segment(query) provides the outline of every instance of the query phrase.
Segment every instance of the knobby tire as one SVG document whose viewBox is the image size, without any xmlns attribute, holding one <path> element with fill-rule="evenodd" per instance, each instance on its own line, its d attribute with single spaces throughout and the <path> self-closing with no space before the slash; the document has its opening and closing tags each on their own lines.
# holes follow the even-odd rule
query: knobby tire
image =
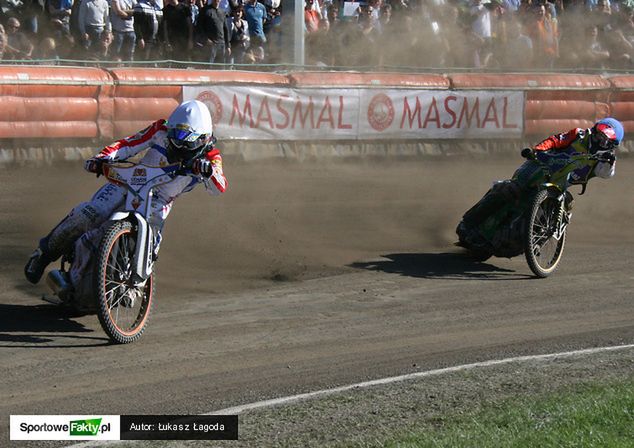
<svg viewBox="0 0 634 448">
<path fill-rule="evenodd" d="M 147 326 L 153 305 L 153 296 L 154 290 L 153 273 L 148 279 L 143 291 L 140 308 L 133 324 L 128 328 L 120 328 L 112 311 L 114 307 L 109 306 L 107 284 L 112 281 L 113 274 L 111 266 L 117 264 L 112 260 L 114 253 L 118 253 L 119 248 L 126 235 L 136 240 L 136 233 L 131 223 L 127 221 L 114 221 L 106 228 L 99 247 L 98 254 L 95 279 L 95 290 L 97 295 L 98 309 L 98 317 L 102 327 L 113 343 L 124 344 L 130 343 L 139 339 Z M 120 303 L 117 308 L 121 307 Z"/>
<path fill-rule="evenodd" d="M 525 240 L 525 256 L 530 269 L 538 277 L 545 278 L 552 274 L 558 266 L 562 256 L 565 244 L 566 234 L 565 229 L 560 239 L 556 244 L 554 254 L 547 266 L 543 266 L 538 257 L 537 252 L 541 250 L 543 244 L 538 248 L 536 242 L 540 226 L 539 220 L 543 219 L 545 215 L 543 209 L 547 201 L 556 201 L 554 194 L 546 190 L 541 190 L 535 196 L 532 201 L 529 211 L 529 219 L 527 225 Z"/>
</svg>

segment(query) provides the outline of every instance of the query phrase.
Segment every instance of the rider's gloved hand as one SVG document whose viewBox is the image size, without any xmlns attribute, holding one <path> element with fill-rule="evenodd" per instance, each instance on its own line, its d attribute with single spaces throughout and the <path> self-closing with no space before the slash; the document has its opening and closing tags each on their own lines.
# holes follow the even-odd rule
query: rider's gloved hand
<svg viewBox="0 0 634 448">
<path fill-rule="evenodd" d="M 210 178 L 213 173 L 213 166 L 212 162 L 204 158 L 200 158 L 193 161 L 192 167 L 192 173 L 196 175 L 200 175 L 206 178 Z"/>
<path fill-rule="evenodd" d="M 522 148 L 521 155 L 522 157 L 527 159 L 531 157 L 532 156 L 534 151 L 533 150 L 532 148 L 524 148 L 523 150 Z"/>
<path fill-rule="evenodd" d="M 605 162 L 611 164 L 609 165 L 613 165 L 616 159 L 616 157 L 614 151 L 608 150 L 606 151 L 602 151 L 598 153 L 597 152 L 597 157 L 600 162 Z"/>
<path fill-rule="evenodd" d="M 90 158 L 85 161 L 84 165 L 84 169 L 89 172 L 97 174 L 97 176 L 99 176 L 103 174 L 103 165 L 104 161 L 102 159 L 94 158 Z"/>
</svg>

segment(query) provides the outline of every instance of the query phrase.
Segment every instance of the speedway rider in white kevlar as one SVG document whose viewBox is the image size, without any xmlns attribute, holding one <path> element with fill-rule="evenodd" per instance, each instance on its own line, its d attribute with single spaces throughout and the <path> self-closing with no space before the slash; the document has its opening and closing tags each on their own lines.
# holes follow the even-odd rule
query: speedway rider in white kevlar
<svg viewBox="0 0 634 448">
<path fill-rule="evenodd" d="M 123 161 L 145 150 L 141 163 L 151 166 L 163 166 L 176 163 L 189 163 L 192 171 L 182 175 L 175 175 L 172 181 L 155 189 L 151 212 L 148 220 L 156 234 L 155 249 L 156 254 L 160 241 L 160 232 L 176 198 L 183 193 L 190 191 L 199 183 L 203 183 L 207 191 L 215 196 L 225 191 L 227 183 L 223 173 L 222 160 L 219 150 L 214 147 L 213 124 L 208 108 L 200 101 L 193 100 L 184 102 L 177 107 L 167 120 L 160 119 L 138 133 L 107 146 L 98 154 L 85 162 L 85 170 L 102 175 L 102 163 L 107 162 Z M 75 245 L 75 256 L 83 260 L 73 265 L 84 265 L 96 248 L 94 238 L 100 227 L 113 213 L 125 205 L 126 189 L 108 182 L 87 202 L 80 203 L 45 237 L 40 240 L 38 248 L 32 254 L 25 267 L 25 277 L 34 284 L 40 280 L 47 265 L 56 260 Z M 81 275 L 81 270 L 76 267 L 71 270 L 71 279 L 75 285 L 76 276 Z"/>
</svg>

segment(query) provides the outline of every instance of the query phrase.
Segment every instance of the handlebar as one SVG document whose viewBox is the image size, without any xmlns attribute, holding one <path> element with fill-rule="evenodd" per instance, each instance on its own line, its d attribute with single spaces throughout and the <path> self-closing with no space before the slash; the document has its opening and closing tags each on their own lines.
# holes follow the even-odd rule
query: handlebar
<svg viewBox="0 0 634 448">
<path fill-rule="evenodd" d="M 102 161 L 102 168 L 107 167 L 116 169 L 119 168 L 132 168 L 136 167 L 160 169 L 164 170 L 165 174 L 186 175 L 192 172 L 191 171 L 193 160 L 186 163 L 174 163 L 163 166 L 151 165 L 140 162 L 133 162 L 125 160 L 123 161 Z"/>
<path fill-rule="evenodd" d="M 534 162 L 540 165 L 546 176 L 546 179 L 550 181 L 552 176 L 555 176 L 558 172 L 565 176 L 566 182 L 571 184 L 582 185 L 582 190 L 580 194 L 584 194 L 587 186 L 588 178 L 571 182 L 570 178 L 572 171 L 567 168 L 579 162 L 590 161 L 613 163 L 615 160 L 614 152 L 609 150 L 597 152 L 593 154 L 585 153 L 565 154 L 569 157 L 566 159 L 558 158 L 564 163 L 555 170 L 553 170 L 550 164 L 545 161 L 538 158 L 538 152 L 531 148 L 526 148 L 522 150 L 521 155 L 526 159 Z"/>
<path fill-rule="evenodd" d="M 612 151 L 607 150 L 605 151 L 600 151 L 594 154 L 586 153 L 588 154 L 578 153 L 570 156 L 569 158 L 572 160 L 586 159 L 601 162 L 611 162 L 611 158 L 604 153 L 609 153 L 613 155 Z M 540 162 L 537 157 L 538 152 L 533 149 L 529 148 L 524 148 L 521 152 L 521 156 L 526 159 L 535 161 Z"/>
</svg>

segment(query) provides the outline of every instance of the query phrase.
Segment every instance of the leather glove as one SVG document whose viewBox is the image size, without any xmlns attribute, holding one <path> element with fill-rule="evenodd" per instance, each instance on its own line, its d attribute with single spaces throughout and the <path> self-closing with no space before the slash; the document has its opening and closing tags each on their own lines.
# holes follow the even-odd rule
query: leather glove
<svg viewBox="0 0 634 448">
<path fill-rule="evenodd" d="M 522 148 L 521 155 L 522 157 L 527 159 L 531 157 L 533 154 L 533 149 L 531 148 L 524 148 L 523 150 Z"/>
<path fill-rule="evenodd" d="M 102 175 L 103 173 L 103 166 L 104 160 L 96 158 L 90 158 L 85 161 L 84 165 L 84 169 L 89 172 L 94 173 L 98 176 Z"/>
<path fill-rule="evenodd" d="M 609 151 L 602 151 L 597 153 L 597 157 L 598 161 L 603 162 L 610 163 L 608 164 L 613 165 L 616 159 L 616 157 L 614 151 L 607 150 Z"/>
<path fill-rule="evenodd" d="M 204 158 L 200 158 L 193 161 L 192 167 L 192 174 L 199 175 L 203 177 L 208 178 L 213 174 L 213 164 L 208 160 Z"/>
</svg>

